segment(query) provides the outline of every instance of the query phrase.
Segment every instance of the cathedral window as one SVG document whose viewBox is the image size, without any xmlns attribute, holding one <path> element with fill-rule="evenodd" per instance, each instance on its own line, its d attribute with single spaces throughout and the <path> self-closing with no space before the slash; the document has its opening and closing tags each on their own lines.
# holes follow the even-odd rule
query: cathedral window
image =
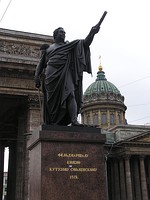
<svg viewBox="0 0 150 200">
<path fill-rule="evenodd" d="M 98 116 L 99 115 L 95 114 L 93 120 L 93 125 L 98 125 Z"/>
<path fill-rule="evenodd" d="M 119 113 L 118 116 L 118 124 L 121 124 L 121 117 Z"/>
<path fill-rule="evenodd" d="M 114 114 L 110 114 L 110 124 L 113 125 L 114 125 Z"/>
<path fill-rule="evenodd" d="M 87 123 L 85 124 L 90 125 L 90 116 L 87 116 L 87 121 L 86 119 Z"/>
<path fill-rule="evenodd" d="M 103 113 L 102 116 L 102 121 L 101 119 L 102 123 L 102 124 L 106 124 L 107 122 L 107 118 L 105 113 Z"/>
</svg>

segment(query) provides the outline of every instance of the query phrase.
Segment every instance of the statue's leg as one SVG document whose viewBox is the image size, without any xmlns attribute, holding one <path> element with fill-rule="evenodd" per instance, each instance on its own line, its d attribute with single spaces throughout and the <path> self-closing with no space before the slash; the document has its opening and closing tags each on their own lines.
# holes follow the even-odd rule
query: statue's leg
<svg viewBox="0 0 150 200">
<path fill-rule="evenodd" d="M 78 121 L 77 120 L 77 104 L 75 98 L 74 92 L 70 93 L 70 94 L 67 100 L 67 104 L 68 110 L 72 124 L 73 125 L 80 125 Z"/>
</svg>

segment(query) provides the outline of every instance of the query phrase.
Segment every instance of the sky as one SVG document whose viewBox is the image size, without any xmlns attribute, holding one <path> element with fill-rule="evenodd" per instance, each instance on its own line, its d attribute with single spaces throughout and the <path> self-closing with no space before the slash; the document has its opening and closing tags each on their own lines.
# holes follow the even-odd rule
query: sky
<svg viewBox="0 0 150 200">
<path fill-rule="evenodd" d="M 97 24 L 104 11 L 108 12 L 101 26 L 99 33 L 95 35 L 94 39 L 90 47 L 91 51 L 91 59 L 93 74 L 92 76 L 84 72 L 83 87 L 84 92 L 89 85 L 95 81 L 97 75 L 98 67 L 101 64 L 105 73 L 107 80 L 115 85 L 120 91 L 125 98 L 125 105 L 127 106 L 126 117 L 128 124 L 145 125 L 150 125 L 150 93 L 149 89 L 150 75 L 150 24 L 149 0 L 77 0 L 73 1 L 69 0 L 59 0 L 55 1 L 45 0 L 0 0 L 0 28 L 22 31 L 47 35 L 52 35 L 54 30 L 60 26 L 64 28 L 66 32 L 66 40 L 71 41 L 77 39 L 84 39 L 90 31 L 91 27 Z M 99 56 L 101 56 L 101 60 L 99 60 Z"/>
</svg>

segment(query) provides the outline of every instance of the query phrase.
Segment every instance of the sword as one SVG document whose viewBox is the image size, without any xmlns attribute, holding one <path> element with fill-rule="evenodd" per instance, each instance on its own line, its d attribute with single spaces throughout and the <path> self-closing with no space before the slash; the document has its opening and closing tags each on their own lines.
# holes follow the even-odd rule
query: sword
<svg viewBox="0 0 150 200">
<path fill-rule="evenodd" d="M 40 108 L 40 124 L 42 124 L 42 103 L 40 93 L 40 88 L 36 88 L 38 89 L 38 96 Z"/>
</svg>

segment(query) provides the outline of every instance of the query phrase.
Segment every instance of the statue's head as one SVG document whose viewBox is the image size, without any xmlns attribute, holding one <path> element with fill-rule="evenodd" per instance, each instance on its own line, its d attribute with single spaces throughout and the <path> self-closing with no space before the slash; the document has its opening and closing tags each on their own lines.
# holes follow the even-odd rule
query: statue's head
<svg viewBox="0 0 150 200">
<path fill-rule="evenodd" d="M 60 28 L 55 29 L 53 33 L 53 37 L 55 41 L 58 40 L 63 40 L 64 42 L 65 38 L 65 32 L 63 28 L 62 27 L 58 27 Z"/>
</svg>

